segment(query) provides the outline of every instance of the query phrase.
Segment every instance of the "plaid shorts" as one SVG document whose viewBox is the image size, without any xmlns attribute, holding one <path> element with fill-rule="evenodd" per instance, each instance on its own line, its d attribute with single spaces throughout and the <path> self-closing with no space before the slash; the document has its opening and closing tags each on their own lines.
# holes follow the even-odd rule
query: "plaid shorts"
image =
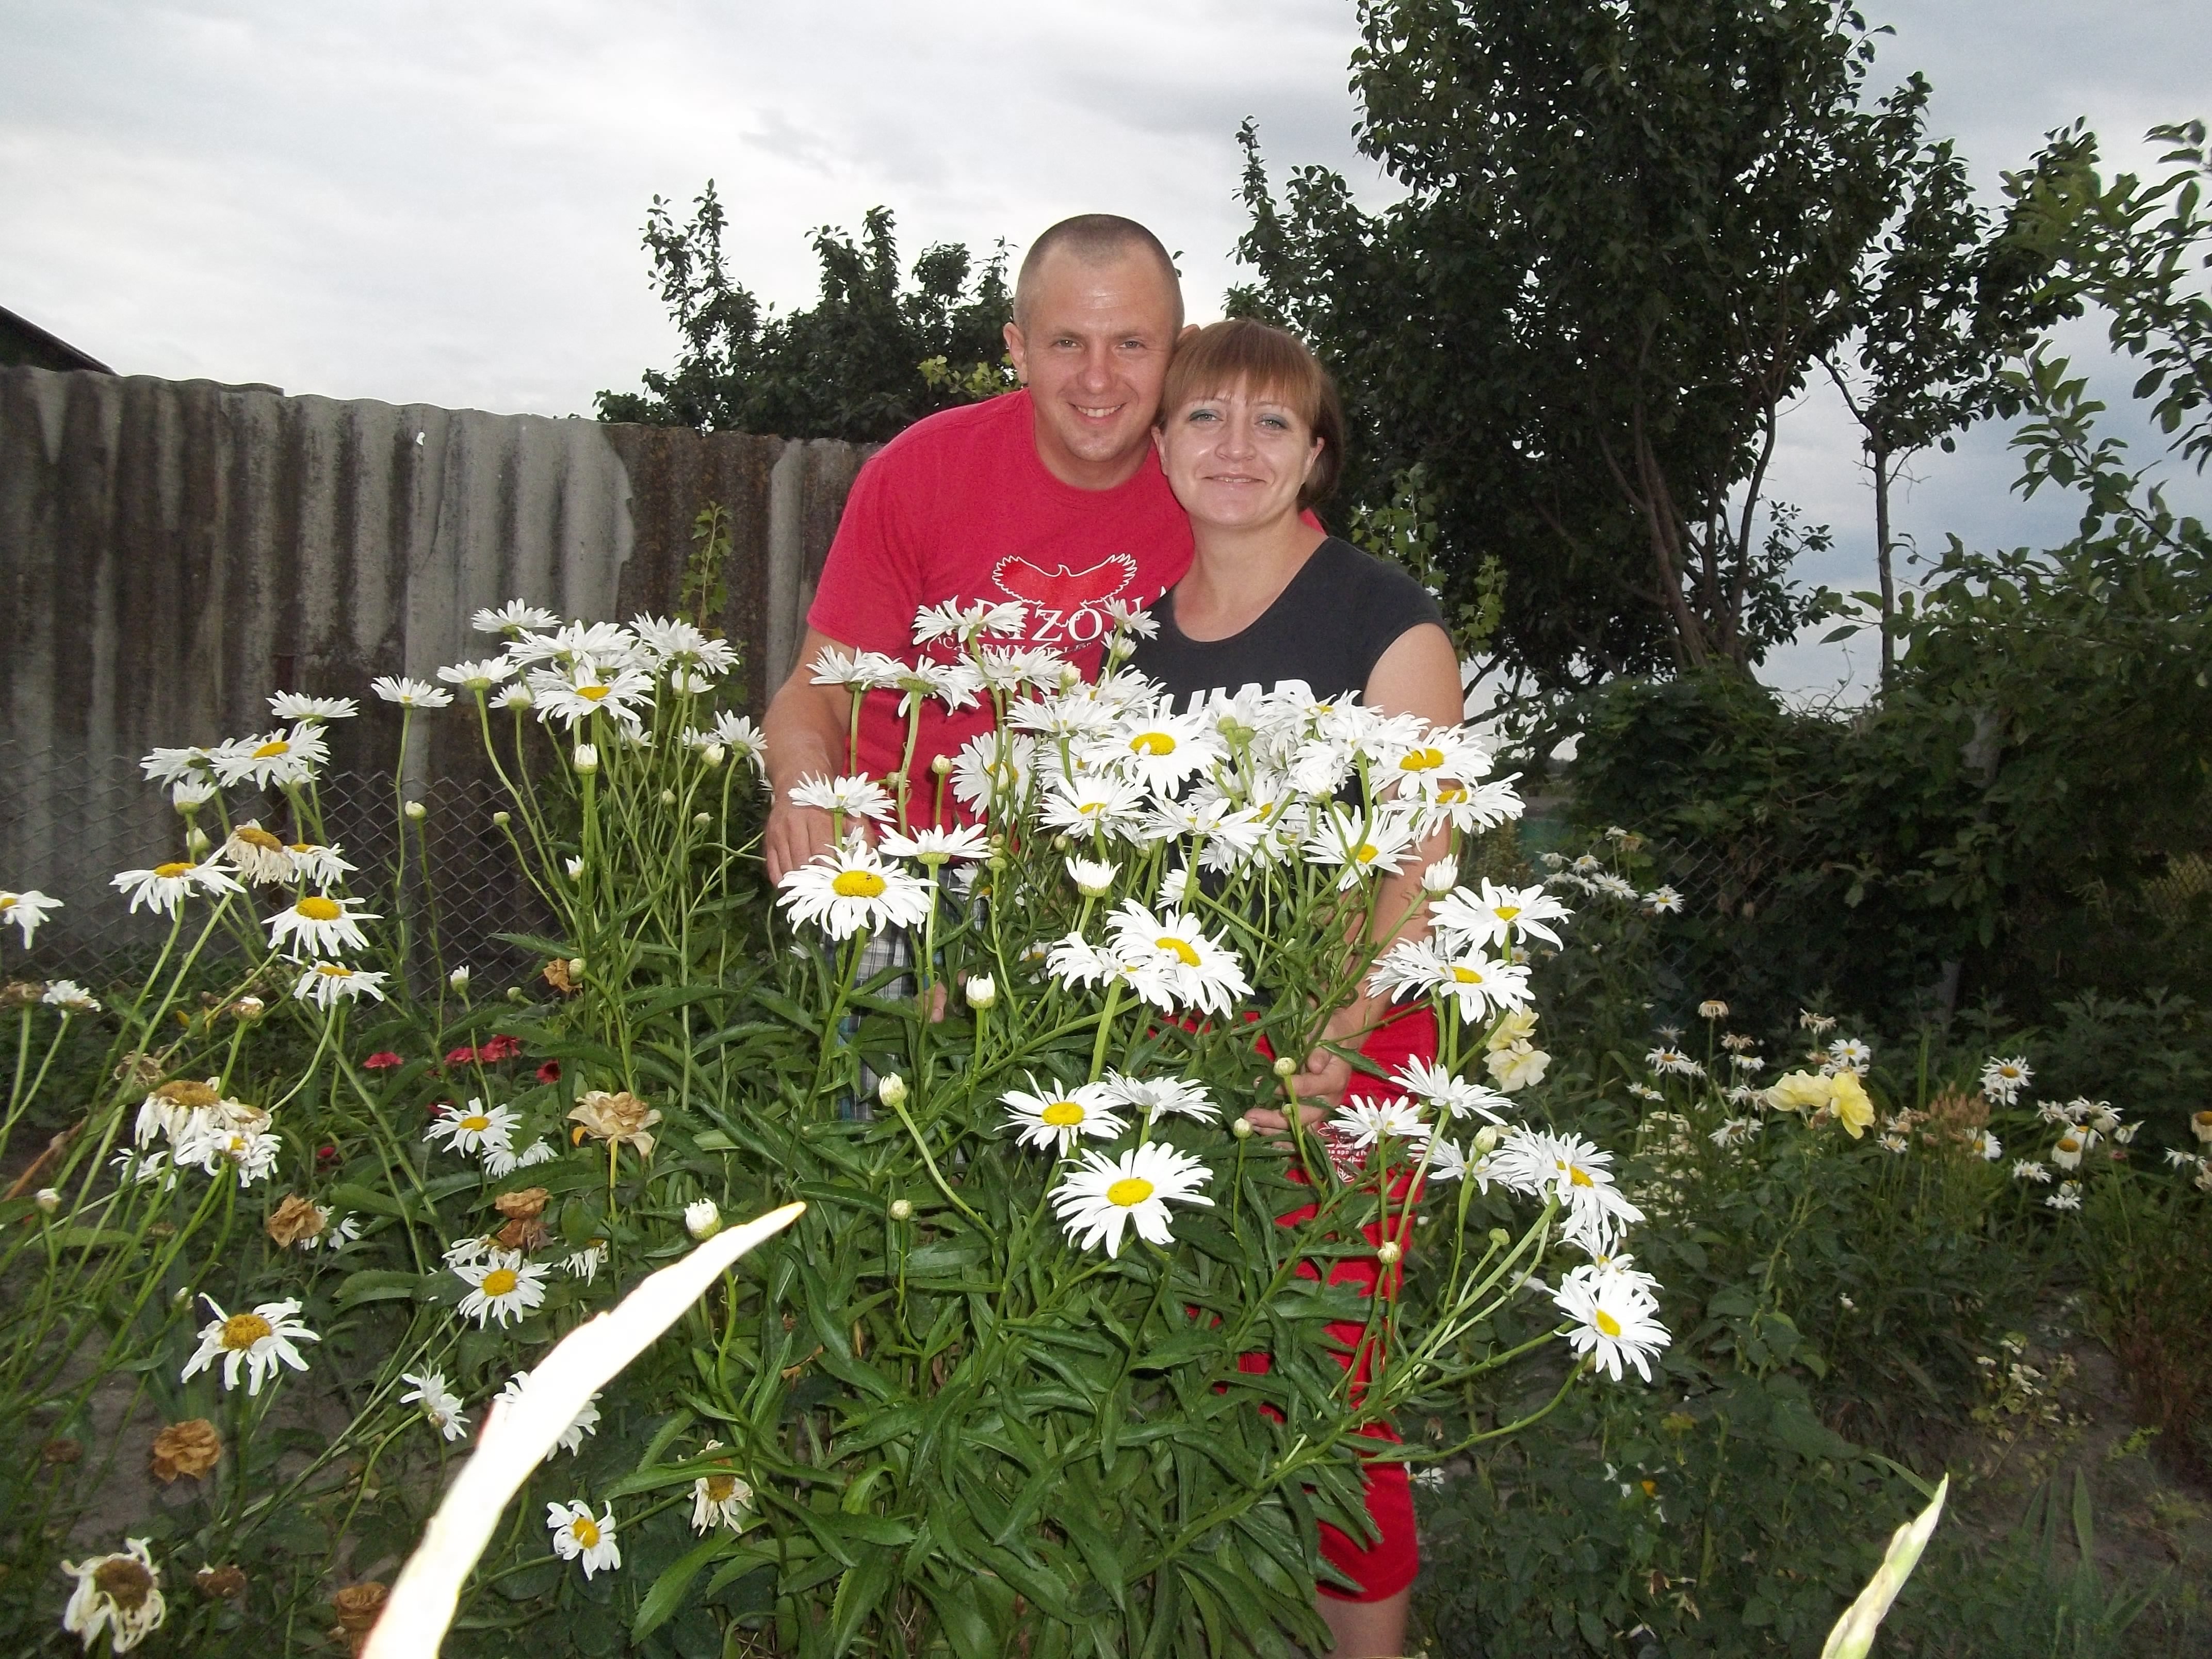
<svg viewBox="0 0 2212 1659">
<path fill-rule="evenodd" d="M 868 937 L 862 945 L 855 972 L 855 986 L 864 986 L 891 969 L 912 969 L 913 953 L 910 936 L 904 929 L 888 929 Z M 841 1096 L 838 1104 L 839 1117 L 849 1121 L 869 1121 L 875 1115 L 877 1074 L 864 1063 L 860 1068 L 860 1093 Z M 910 970 L 877 987 L 876 994 L 892 999 L 913 996 L 915 985 Z M 840 1031 L 848 1042 L 857 1038 L 860 1017 L 850 1012 L 840 1023 Z"/>
</svg>

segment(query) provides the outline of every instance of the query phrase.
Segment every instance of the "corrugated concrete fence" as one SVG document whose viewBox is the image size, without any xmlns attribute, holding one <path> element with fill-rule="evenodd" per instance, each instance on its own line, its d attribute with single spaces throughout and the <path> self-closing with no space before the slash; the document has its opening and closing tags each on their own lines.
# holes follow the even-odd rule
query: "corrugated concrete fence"
<svg viewBox="0 0 2212 1659">
<path fill-rule="evenodd" d="M 161 793 L 142 782 L 135 759 L 155 746 L 195 744 L 270 728 L 265 697 L 279 688 L 362 697 L 363 716 L 332 731 L 336 781 L 386 775 L 396 750 L 398 712 L 366 696 L 374 675 L 433 676 L 438 665 L 487 653 L 493 642 L 469 629 L 471 613 L 515 596 L 590 620 L 672 611 L 701 506 L 722 502 L 733 540 L 724 631 L 744 647 L 745 684 L 755 705 L 789 666 L 822 560 L 864 450 L 850 445 L 301 397 L 195 382 L 0 368 L 0 572 L 7 618 L 0 645 L 0 887 L 44 889 L 70 905 L 53 924 L 57 960 L 114 937 L 111 873 L 172 854 L 176 823 Z M 410 745 L 410 794 L 459 799 L 475 791 L 475 738 L 459 719 L 427 721 L 428 743 Z"/>
</svg>

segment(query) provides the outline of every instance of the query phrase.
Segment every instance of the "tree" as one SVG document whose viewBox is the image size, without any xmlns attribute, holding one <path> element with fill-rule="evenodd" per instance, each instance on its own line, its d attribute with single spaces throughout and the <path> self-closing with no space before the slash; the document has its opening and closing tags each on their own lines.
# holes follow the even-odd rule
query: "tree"
<svg viewBox="0 0 2212 1659">
<path fill-rule="evenodd" d="M 2048 324 L 2081 308 L 2070 293 L 2048 286 L 2056 249 L 2017 213 L 1993 235 L 1952 143 L 1917 141 L 1923 110 L 1914 107 L 1915 150 L 1905 168 L 1900 211 L 1869 252 L 1859 276 L 1856 332 L 1823 362 L 1861 431 L 1874 493 L 1882 684 L 1894 678 L 1897 611 L 1890 500 L 1892 486 L 1911 455 L 1932 444 L 1951 452 L 1959 432 L 2005 403 L 2003 370 L 2008 362 L 2026 354 Z M 2072 167 L 2070 156 L 2045 156 L 2045 167 Z"/>
<path fill-rule="evenodd" d="M 678 226 L 667 204 L 655 196 L 643 232 L 657 284 L 684 342 L 673 369 L 644 373 L 645 393 L 601 391 L 596 399 L 599 419 L 866 441 L 885 441 L 925 414 L 1010 388 L 1000 331 L 1012 314 L 1004 243 L 980 267 L 963 244 L 933 244 L 913 264 L 911 289 L 902 286 L 892 214 L 880 206 L 867 212 L 860 241 L 830 226 L 815 232 L 812 245 L 821 265 L 821 295 L 813 308 L 778 317 L 729 275 L 722 245 L 727 216 L 709 179 L 687 225 Z"/>
<path fill-rule="evenodd" d="M 1381 215 L 1363 214 L 1334 174 L 1305 169 L 1277 209 L 1253 147 L 1245 189 L 1254 221 L 1239 248 L 1261 280 L 1239 303 L 1277 313 L 1309 334 L 1345 380 L 1383 477 L 1420 461 L 1439 492 L 1449 551 L 1462 570 L 1496 550 L 1509 574 L 1504 646 L 1520 667 L 1554 684 L 1667 665 L 1748 666 L 1809 614 L 1786 574 L 1799 546 L 1788 519 L 1761 516 L 1779 410 L 1850 327 L 1852 275 L 1893 205 L 1925 83 L 1910 82 L 1869 108 L 1861 103 L 1872 46 L 1855 10 L 1825 0 L 1369 0 L 1352 70 L 1364 114 L 1359 143 L 1408 193 Z"/>
</svg>

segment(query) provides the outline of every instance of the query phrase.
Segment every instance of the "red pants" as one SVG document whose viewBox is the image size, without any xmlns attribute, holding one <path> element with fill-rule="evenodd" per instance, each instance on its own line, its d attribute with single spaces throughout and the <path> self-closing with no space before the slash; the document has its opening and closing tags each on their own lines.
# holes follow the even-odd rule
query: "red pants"
<svg viewBox="0 0 2212 1659">
<path fill-rule="evenodd" d="M 1363 1468 L 1367 1510 L 1380 1534 L 1373 1546 L 1364 1546 L 1326 1521 L 1319 1525 L 1319 1544 L 1324 1559 L 1360 1587 L 1357 1594 L 1322 1584 L 1319 1593 L 1334 1599 L 1365 1602 L 1386 1600 L 1410 1586 L 1420 1565 L 1407 1466 L 1394 1462 L 1366 1464 Z M 1438 1033 L 1433 1012 L 1420 1007 L 1387 1019 L 1361 1047 L 1366 1066 L 1354 1073 L 1345 1102 L 1388 1098 L 1403 1093 L 1382 1076 L 1414 1058 L 1432 1060 L 1437 1052 Z M 1340 1260 L 1330 1268 L 1329 1284 L 1354 1285 L 1371 1297 L 1382 1279 L 1382 1262 L 1372 1255 Z M 1366 1332 L 1365 1322 L 1331 1322 L 1327 1333 L 1343 1349 L 1339 1362 L 1350 1368 Z M 1359 1431 L 1363 1436 L 1396 1444 L 1401 1437 L 1388 1423 L 1376 1422 Z M 1272 1368 L 1267 1353 L 1240 1355 L 1239 1370 L 1263 1374 Z M 1279 1224 L 1291 1227 L 1314 1217 L 1317 1206 L 1307 1204 L 1278 1217 Z M 1355 1401 L 1368 1372 L 1372 1352 L 1360 1354 L 1352 1391 Z M 1382 1243 L 1381 1225 L 1369 1223 L 1361 1229 L 1370 1247 Z M 1410 1182 L 1401 1182 L 1393 1194 L 1394 1206 L 1411 1202 Z M 1296 1269 L 1301 1277 L 1318 1280 L 1318 1271 L 1303 1261 Z M 1397 1268 L 1394 1268 L 1385 1297 L 1395 1289 Z M 1263 1038 L 1261 1050 L 1271 1054 Z"/>
</svg>

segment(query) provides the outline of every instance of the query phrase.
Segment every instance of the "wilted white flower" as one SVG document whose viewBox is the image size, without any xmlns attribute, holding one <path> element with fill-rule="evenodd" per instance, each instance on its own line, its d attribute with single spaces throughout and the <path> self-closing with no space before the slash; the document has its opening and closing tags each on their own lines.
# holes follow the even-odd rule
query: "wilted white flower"
<svg viewBox="0 0 2212 1659">
<path fill-rule="evenodd" d="M 813 775 L 803 777 L 787 792 L 790 803 L 828 811 L 841 817 L 857 817 L 880 822 L 890 820 L 895 810 L 891 798 L 880 784 L 861 774 L 828 779 Z"/>
<path fill-rule="evenodd" d="M 693 1485 L 694 1507 L 691 1523 L 694 1532 L 703 1533 L 720 1524 L 735 1531 L 742 1529 L 744 1515 L 754 1501 L 750 1486 L 733 1474 L 717 1474 L 698 1478 Z M 720 1441 L 709 1439 L 702 1449 L 702 1456 L 720 1448 Z"/>
<path fill-rule="evenodd" d="M 448 1443 L 466 1438 L 469 1425 L 463 1413 L 463 1401 L 448 1389 L 443 1372 L 434 1370 L 422 1374 L 403 1374 L 400 1380 L 414 1386 L 398 1397 L 399 1404 L 416 1404 L 428 1421 Z"/>
<path fill-rule="evenodd" d="M 103 1631 L 108 1632 L 111 1652 L 119 1654 L 134 1649 L 164 1622 L 167 1609 L 148 1539 L 126 1539 L 125 1551 L 61 1564 L 62 1571 L 77 1580 L 63 1616 L 64 1631 L 79 1637 L 89 1653 Z"/>
<path fill-rule="evenodd" d="M 64 979 L 50 981 L 39 999 L 43 1005 L 60 1009 L 66 1015 L 79 1015 L 100 1012 L 102 1004 L 76 981 Z"/>
<path fill-rule="evenodd" d="M 2012 1171 L 2013 1178 L 2047 1185 L 2052 1179 L 2049 1168 L 2039 1161 L 2022 1159 L 2014 1161 Z"/>
<path fill-rule="evenodd" d="M 1163 1115 L 1178 1115 L 1208 1123 L 1219 1121 L 1219 1110 L 1202 1084 L 1170 1077 L 1139 1079 L 1109 1070 L 1100 1081 L 1110 1100 L 1130 1108 L 1149 1120 Z"/>
</svg>

